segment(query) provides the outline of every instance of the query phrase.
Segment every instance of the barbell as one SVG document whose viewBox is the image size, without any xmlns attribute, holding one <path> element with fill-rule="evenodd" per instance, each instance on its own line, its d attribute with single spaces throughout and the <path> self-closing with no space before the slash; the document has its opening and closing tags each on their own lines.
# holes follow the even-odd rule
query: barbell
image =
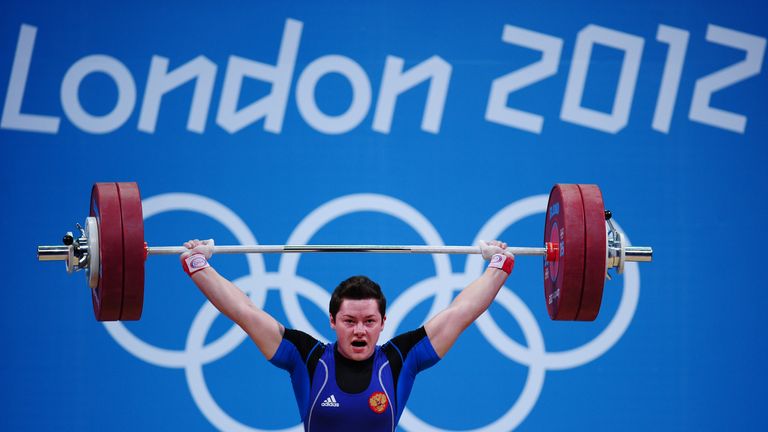
<svg viewBox="0 0 768 432">
<path fill-rule="evenodd" d="M 608 271 L 614 269 L 621 274 L 627 261 L 642 262 L 652 261 L 652 247 L 629 247 L 611 221 L 611 212 L 604 209 L 601 190 L 596 185 L 580 184 L 556 184 L 551 190 L 547 206 L 543 247 L 508 247 L 516 256 L 543 256 L 544 291 L 548 312 L 553 320 L 593 321 L 597 316 L 601 305 L 605 278 L 610 278 Z M 150 246 L 145 242 L 141 196 L 137 184 L 132 182 L 95 183 L 91 191 L 90 213 L 83 226 L 76 224 L 81 234 L 76 239 L 70 231 L 65 234 L 62 245 L 38 246 L 37 255 L 39 261 L 65 261 L 68 273 L 84 270 L 92 296 L 94 313 L 97 321 L 137 320 L 141 317 L 144 295 L 144 264 L 149 255 L 180 254 L 187 250 L 183 247 Z M 263 253 L 318 253 L 322 252 L 361 253 L 465 254 L 481 254 L 480 248 L 472 246 L 390 245 L 232 245 L 215 247 L 215 254 Z"/>
</svg>

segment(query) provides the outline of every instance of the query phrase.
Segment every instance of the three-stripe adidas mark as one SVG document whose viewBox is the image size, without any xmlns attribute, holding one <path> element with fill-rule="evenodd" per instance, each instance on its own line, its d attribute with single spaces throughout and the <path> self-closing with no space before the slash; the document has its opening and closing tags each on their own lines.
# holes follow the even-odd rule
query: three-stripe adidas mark
<svg viewBox="0 0 768 432">
<path fill-rule="evenodd" d="M 335 395 L 331 395 L 331 396 L 327 398 L 322 402 L 321 406 L 326 407 L 338 407 L 341 405 L 335 400 Z"/>
</svg>

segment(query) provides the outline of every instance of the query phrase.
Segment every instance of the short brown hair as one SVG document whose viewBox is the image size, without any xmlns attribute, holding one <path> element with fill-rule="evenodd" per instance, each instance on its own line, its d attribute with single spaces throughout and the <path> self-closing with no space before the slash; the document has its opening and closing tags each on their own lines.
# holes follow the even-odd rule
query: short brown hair
<svg viewBox="0 0 768 432">
<path fill-rule="evenodd" d="M 344 299 L 360 300 L 369 299 L 374 299 L 377 301 L 380 314 L 384 318 L 386 309 L 386 299 L 381 290 L 380 286 L 366 276 L 359 275 L 350 277 L 339 284 L 333 291 L 329 305 L 329 311 L 331 316 L 334 320 Z"/>
</svg>

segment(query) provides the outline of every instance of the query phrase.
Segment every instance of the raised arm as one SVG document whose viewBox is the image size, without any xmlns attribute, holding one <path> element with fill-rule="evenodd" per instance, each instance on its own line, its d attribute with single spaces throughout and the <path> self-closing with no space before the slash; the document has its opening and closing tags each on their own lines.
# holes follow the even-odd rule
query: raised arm
<svg viewBox="0 0 768 432">
<path fill-rule="evenodd" d="M 183 267 L 200 290 L 218 310 L 237 324 L 246 332 L 255 343 L 263 355 L 268 359 L 272 358 L 280 345 L 285 328 L 272 316 L 255 306 L 248 297 L 238 287 L 218 273 L 208 262 L 213 253 L 214 245 L 213 240 L 200 241 L 192 240 L 183 245 L 190 250 L 181 255 L 181 262 Z"/>
<path fill-rule="evenodd" d="M 511 271 L 514 263 L 514 256 L 506 250 L 506 243 L 495 241 L 480 243 L 484 259 L 492 261 L 480 277 L 465 288 L 461 292 L 446 309 L 440 312 L 424 326 L 431 343 L 439 357 L 443 358 L 456 341 L 461 333 L 483 313 L 488 309 Z"/>
</svg>

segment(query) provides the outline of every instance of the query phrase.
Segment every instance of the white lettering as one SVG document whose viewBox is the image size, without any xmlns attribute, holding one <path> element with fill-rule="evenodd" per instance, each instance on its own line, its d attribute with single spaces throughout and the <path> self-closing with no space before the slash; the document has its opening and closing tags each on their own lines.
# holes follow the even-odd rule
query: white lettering
<svg viewBox="0 0 768 432">
<path fill-rule="evenodd" d="M 325 55 L 311 61 L 303 71 L 295 71 L 303 28 L 302 21 L 286 19 L 274 66 L 235 55 L 229 57 L 223 80 L 216 118 L 216 125 L 233 134 L 263 119 L 263 130 L 276 134 L 281 133 L 294 79 L 297 74 L 295 101 L 300 115 L 309 126 L 324 134 L 342 134 L 359 127 L 368 114 L 372 101 L 372 84 L 366 71 L 352 58 L 336 54 Z M 590 23 L 577 34 L 559 116 L 564 121 L 612 134 L 618 133 L 628 124 L 644 47 L 644 38 Z M 60 100 L 64 113 L 71 123 L 86 133 L 105 134 L 122 127 L 132 114 L 136 105 L 136 86 L 133 75 L 120 60 L 105 54 L 82 57 L 69 67 L 60 84 Z M 493 79 L 484 113 L 486 121 L 537 134 L 542 133 L 544 120 L 542 115 L 510 107 L 509 95 L 558 74 L 564 41 L 560 38 L 511 25 L 504 25 L 501 37 L 503 42 L 540 52 L 541 59 Z M 401 95 L 425 83 L 427 87 L 420 127 L 422 131 L 434 134 L 440 133 L 453 67 L 444 58 L 434 55 L 406 70 L 404 58 L 387 54 L 371 126 L 373 131 L 385 134 L 391 133 L 396 107 Z M 760 74 L 766 47 L 766 38 L 710 24 L 705 35 L 707 41 L 745 52 L 744 59 L 696 80 L 688 114 L 689 120 L 738 133 L 745 133 L 748 116 L 710 106 L 712 94 Z M 194 80 L 194 87 L 185 129 L 199 134 L 205 133 L 219 66 L 202 54 L 170 71 L 171 58 L 153 55 L 151 61 L 138 119 L 137 129 L 148 134 L 155 133 L 164 96 Z M 0 121 L 0 128 L 57 135 L 61 122 L 60 116 L 33 114 L 42 101 L 27 91 L 38 27 L 21 24 Z M 659 24 L 655 39 L 668 47 L 651 126 L 658 132 L 669 133 L 688 52 L 689 34 L 686 30 Z M 612 48 L 623 55 L 610 109 L 597 110 L 582 106 L 594 45 Z M 327 74 L 338 74 L 350 84 L 352 97 L 343 113 L 331 115 L 321 110 L 322 102 L 316 95 L 317 85 Z M 95 115 L 87 111 L 81 102 L 102 96 L 80 86 L 92 73 L 102 73 L 115 83 L 118 97 L 109 113 Z M 266 85 L 268 92 L 252 102 L 240 100 L 246 78 Z M 36 96 L 44 86 L 29 84 Z"/>
<path fill-rule="evenodd" d="M 72 123 L 84 131 L 96 134 L 103 134 L 111 132 L 117 129 L 125 123 L 131 114 L 135 105 L 136 95 L 136 88 L 132 75 L 125 65 L 115 58 L 104 55 L 90 55 L 79 60 L 68 69 L 62 82 L 61 89 L 61 102 L 65 113 Z M 115 106 L 111 112 L 102 116 L 95 116 L 85 111 L 80 102 L 79 95 L 80 84 L 85 77 L 94 72 L 105 73 L 117 84 L 118 96 Z"/>
<path fill-rule="evenodd" d="M 628 122 L 632 100 L 637 79 L 644 42 L 642 38 L 622 32 L 595 25 L 589 25 L 578 33 L 560 116 L 562 120 L 582 125 L 606 132 L 615 134 L 625 127 Z M 617 88 L 614 99 L 611 112 L 605 113 L 587 108 L 581 106 L 582 99 L 590 61 L 592 48 L 595 43 L 624 51 L 624 56 Z"/>
<path fill-rule="evenodd" d="M 435 134 L 439 132 L 452 69 L 451 65 L 438 56 L 434 56 L 403 73 L 404 59 L 393 56 L 387 56 L 386 63 L 373 122 L 373 130 L 386 134 L 390 132 L 397 99 L 399 95 L 425 81 L 430 81 L 424 113 L 422 118 L 421 129 Z"/>
<path fill-rule="evenodd" d="M 689 36 L 687 31 L 664 25 L 659 25 L 656 38 L 659 41 L 669 44 L 669 49 L 667 55 L 652 125 L 652 129 L 668 134 L 675 105 L 686 53 Z"/>
<path fill-rule="evenodd" d="M 195 87 L 187 124 L 187 130 L 198 133 L 204 132 L 213 90 L 217 66 L 206 57 L 200 56 L 168 73 L 169 60 L 165 57 L 153 56 L 142 106 L 138 126 L 139 131 L 150 133 L 155 132 L 161 102 L 163 95 L 191 80 L 195 79 Z"/>
<path fill-rule="evenodd" d="M 746 55 L 744 60 L 701 78 L 696 81 L 689 114 L 691 120 L 743 134 L 746 128 L 747 116 L 711 107 L 710 100 L 712 93 L 726 88 L 760 73 L 766 46 L 766 39 L 745 33 L 713 25 L 708 25 L 706 36 L 707 41 L 746 51 Z"/>
<path fill-rule="evenodd" d="M 316 59 L 305 68 L 298 80 L 296 92 L 296 100 L 299 111 L 304 119 L 315 129 L 326 134 L 339 134 L 347 132 L 356 127 L 365 117 L 370 106 L 372 89 L 368 77 L 360 65 L 347 57 L 336 55 L 328 55 Z M 352 86 L 352 101 L 348 109 L 343 113 L 337 116 L 329 116 L 322 112 L 317 105 L 314 92 L 318 81 L 327 73 L 338 73 L 344 76 Z"/>
<path fill-rule="evenodd" d="M 303 23 L 289 18 L 286 22 L 278 56 L 277 65 L 273 66 L 235 56 L 230 56 L 217 115 L 217 124 L 230 133 L 234 133 L 265 117 L 264 130 L 277 134 L 281 131 L 302 31 Z M 269 94 L 241 109 L 237 109 L 239 98 L 244 77 L 258 79 L 272 83 L 272 90 Z"/>
<path fill-rule="evenodd" d="M 36 37 L 37 27 L 23 24 L 20 30 L 2 115 L 0 122 L 0 128 L 54 134 L 58 132 L 60 121 L 59 117 L 21 113 L 21 109 Z"/>
<path fill-rule="evenodd" d="M 514 44 L 542 52 L 542 57 L 539 61 L 498 78 L 493 81 L 491 88 L 485 115 L 486 120 L 538 134 L 542 131 L 544 119 L 539 115 L 508 107 L 507 102 L 509 94 L 556 74 L 558 69 L 563 43 L 562 39 L 540 33 L 509 25 L 504 25 L 502 40 L 507 43 Z"/>
</svg>

